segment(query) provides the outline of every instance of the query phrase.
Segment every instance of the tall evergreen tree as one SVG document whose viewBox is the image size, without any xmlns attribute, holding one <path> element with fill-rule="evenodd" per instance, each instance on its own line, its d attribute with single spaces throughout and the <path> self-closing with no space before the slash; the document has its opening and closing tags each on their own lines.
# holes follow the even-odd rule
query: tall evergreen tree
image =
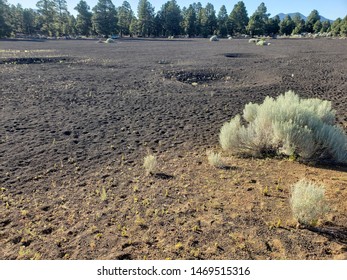
<svg viewBox="0 0 347 280">
<path fill-rule="evenodd" d="M 288 15 L 281 21 L 280 26 L 280 33 L 283 34 L 287 35 L 291 35 L 293 31 L 295 28 L 295 24 L 290 15 Z"/>
<path fill-rule="evenodd" d="M 66 0 L 54 0 L 55 4 L 56 13 L 54 14 L 56 15 L 55 22 L 55 26 L 56 32 L 58 36 L 64 35 L 66 32 L 66 25 L 68 25 L 69 15 L 67 7 L 67 3 Z"/>
<path fill-rule="evenodd" d="M 195 25 L 196 29 L 196 35 L 200 36 L 202 35 L 202 31 L 203 27 L 202 24 L 203 12 L 204 14 L 202 4 L 199 2 L 196 3 L 193 3 L 192 6 L 194 8 L 196 16 L 196 21 Z"/>
<path fill-rule="evenodd" d="M 222 5 L 219 12 L 217 17 L 218 35 L 222 37 L 226 37 L 228 33 L 228 15 L 227 10 L 225 6 L 226 5 Z"/>
<path fill-rule="evenodd" d="M 346 15 L 342 21 L 341 20 L 340 29 L 340 36 L 342 36 L 346 37 L 347 35 L 347 17 Z"/>
<path fill-rule="evenodd" d="M 8 17 L 9 13 L 9 8 L 8 4 L 6 0 L 0 0 L 0 38 L 5 36 L 9 36 L 11 32 L 11 28 Z"/>
<path fill-rule="evenodd" d="M 54 0 L 39 0 L 36 5 L 38 9 L 40 30 L 43 34 L 51 36 L 55 36 L 55 30 L 54 21 L 56 17 L 56 8 Z"/>
<path fill-rule="evenodd" d="M 80 1 L 74 9 L 78 12 L 77 16 L 76 25 L 77 33 L 84 36 L 88 36 L 91 35 L 92 25 L 92 14 L 90 11 L 90 7 L 85 0 L 81 0 Z"/>
<path fill-rule="evenodd" d="M 35 31 L 35 26 L 36 12 L 32 9 L 24 9 L 23 12 L 23 32 L 28 35 L 33 35 Z"/>
<path fill-rule="evenodd" d="M 322 24 L 321 32 L 329 32 L 331 27 L 331 25 L 330 21 L 323 21 Z"/>
<path fill-rule="evenodd" d="M 9 10 L 9 14 L 8 16 L 11 27 L 12 32 L 15 33 L 24 33 L 23 14 L 24 11 L 20 3 L 16 5 L 11 5 Z"/>
<path fill-rule="evenodd" d="M 92 18 L 93 27 L 96 33 L 100 35 L 104 35 L 107 36 L 113 34 L 117 32 L 117 16 L 116 9 L 114 5 L 111 0 L 98 0 L 98 1 L 97 5 L 93 8 L 93 13 L 94 11 Z"/>
<path fill-rule="evenodd" d="M 183 27 L 185 34 L 189 36 L 190 37 L 192 37 L 196 35 L 196 14 L 195 10 L 191 4 L 186 10 L 183 15 Z"/>
<path fill-rule="evenodd" d="M 294 34 L 300 34 L 305 31 L 305 20 L 301 18 L 299 14 L 295 14 L 293 17 L 293 21 L 295 25 L 295 27 L 293 31 L 291 32 Z"/>
<path fill-rule="evenodd" d="M 152 35 L 156 37 L 160 37 L 164 35 L 165 33 L 163 27 L 162 17 L 160 11 L 156 13 L 154 17 L 154 21 Z"/>
<path fill-rule="evenodd" d="M 207 3 L 205 8 L 202 11 L 202 34 L 205 38 L 206 37 L 210 35 L 214 35 L 217 29 L 217 20 L 216 11 L 211 3 Z"/>
<path fill-rule="evenodd" d="M 154 8 L 151 3 L 147 0 L 139 0 L 138 7 L 138 16 L 137 25 L 138 33 L 142 36 L 148 36 L 148 37 L 153 34 L 154 30 Z"/>
<path fill-rule="evenodd" d="M 254 35 L 264 35 L 266 30 L 266 23 L 268 22 L 269 14 L 267 13 L 267 9 L 264 3 L 262 2 L 254 13 L 250 18 L 247 28 L 248 32 L 253 36 Z"/>
<path fill-rule="evenodd" d="M 64 31 L 63 29 L 64 34 L 69 35 L 75 36 L 78 32 L 77 31 L 77 21 L 74 15 L 68 14 L 67 16 L 67 20 L 64 25 Z"/>
<path fill-rule="evenodd" d="M 134 16 L 131 6 L 128 1 L 124 1 L 122 4 L 122 6 L 118 8 L 118 13 L 117 11 L 118 17 L 118 25 L 120 33 L 121 36 L 130 34 L 130 27 L 132 20 Z"/>
<path fill-rule="evenodd" d="M 279 33 L 280 27 L 280 19 L 278 15 L 277 15 L 273 18 L 269 18 L 267 23 L 266 24 L 266 28 L 265 33 L 272 36 Z"/>
<path fill-rule="evenodd" d="M 134 16 L 131 21 L 130 28 L 129 26 L 130 36 L 131 36 L 139 34 L 138 27 L 138 21 L 136 17 Z"/>
<path fill-rule="evenodd" d="M 245 5 L 243 1 L 240 1 L 236 4 L 235 4 L 233 9 L 229 16 L 229 30 L 231 34 L 231 35 L 236 34 L 245 34 L 246 32 L 246 28 L 248 24 L 249 20 L 247 12 Z"/>
<path fill-rule="evenodd" d="M 313 10 L 307 18 L 306 21 L 306 31 L 311 33 L 314 32 L 314 26 L 316 22 L 320 20 L 320 16 L 317 10 Z"/>
<path fill-rule="evenodd" d="M 181 30 L 180 29 L 182 18 L 181 12 L 180 8 L 177 3 L 176 0 L 170 0 L 164 4 L 159 12 L 159 16 L 163 32 L 165 36 L 170 36 L 179 35 Z"/>
<path fill-rule="evenodd" d="M 322 27 L 322 23 L 319 19 L 318 21 L 316 21 L 313 27 L 314 34 L 315 33 L 319 33 L 321 31 Z"/>
<path fill-rule="evenodd" d="M 332 23 L 330 28 L 333 35 L 336 36 L 347 36 L 347 17 L 346 15 L 343 19 L 339 18 L 338 18 Z"/>
<path fill-rule="evenodd" d="M 337 18 L 332 24 L 331 27 L 331 31 L 334 36 L 339 36 L 340 34 L 342 24 L 342 20 L 341 18 Z"/>
</svg>

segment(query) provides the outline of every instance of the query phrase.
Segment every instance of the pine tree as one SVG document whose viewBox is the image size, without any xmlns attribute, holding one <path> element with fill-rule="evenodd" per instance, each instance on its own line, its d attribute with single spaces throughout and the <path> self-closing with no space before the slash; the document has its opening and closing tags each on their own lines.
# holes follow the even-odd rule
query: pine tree
<svg viewBox="0 0 347 280">
<path fill-rule="evenodd" d="M 229 29 L 231 34 L 245 34 L 246 32 L 246 28 L 248 24 L 249 20 L 247 12 L 245 5 L 243 1 L 239 1 L 234 7 L 232 11 L 229 16 Z"/>
<path fill-rule="evenodd" d="M 80 1 L 74 9 L 78 12 L 76 23 L 76 25 L 77 33 L 84 36 L 88 36 L 91 35 L 92 29 L 92 14 L 90 11 L 90 7 L 85 0 L 81 0 Z"/>
<path fill-rule="evenodd" d="M 6 0 L 0 0 L 0 38 L 2 37 L 9 36 L 11 32 L 11 28 L 8 16 L 9 14 L 9 9 L 10 11 L 8 4 Z"/>
<path fill-rule="evenodd" d="M 266 28 L 265 33 L 272 36 L 279 33 L 280 29 L 280 19 L 278 15 L 277 15 L 273 18 L 269 18 L 266 24 Z"/>
<path fill-rule="evenodd" d="M 311 33 L 314 32 L 314 26 L 316 22 L 320 20 L 320 16 L 317 10 L 313 10 L 307 18 L 306 21 L 306 31 Z"/>
<path fill-rule="evenodd" d="M 129 28 L 131 38 L 133 35 L 137 35 L 138 33 L 138 21 L 136 17 L 134 16 L 131 21 L 130 27 Z"/>
<path fill-rule="evenodd" d="M 300 34 L 305 31 L 305 20 L 301 18 L 299 14 L 295 14 L 293 17 L 293 21 L 295 25 L 295 27 L 293 31 L 292 30 L 292 34 Z"/>
<path fill-rule="evenodd" d="M 203 15 L 203 8 L 201 3 L 199 2 L 195 3 L 193 3 L 192 6 L 194 8 L 196 16 L 196 21 L 195 25 L 196 29 L 196 35 L 201 36 L 203 31 L 202 21 Z"/>
<path fill-rule="evenodd" d="M 64 24 L 64 34 L 69 35 L 73 35 L 74 37 L 77 33 L 77 21 L 74 15 L 68 14 L 67 16 L 67 20 Z"/>
<path fill-rule="evenodd" d="M 56 32 L 55 28 L 54 21 L 56 17 L 56 8 L 54 0 L 39 0 L 36 5 L 38 9 L 40 30 L 43 34 L 51 36 L 54 36 Z"/>
<path fill-rule="evenodd" d="M 342 36 L 346 37 L 347 35 L 347 17 L 346 15 L 342 21 L 341 20 L 340 29 L 340 36 Z"/>
<path fill-rule="evenodd" d="M 219 12 L 217 17 L 218 35 L 221 37 L 226 37 L 228 34 L 228 15 L 227 10 L 225 6 L 226 5 L 222 5 Z"/>
<path fill-rule="evenodd" d="M 11 5 L 10 7 L 8 16 L 12 32 L 13 33 L 24 33 L 23 14 L 24 11 L 20 3 L 16 5 Z"/>
<path fill-rule="evenodd" d="M 142 36 L 148 36 L 148 37 L 153 34 L 154 30 L 154 8 L 151 3 L 147 0 L 139 0 L 138 9 L 138 16 L 137 25 L 138 33 Z"/>
<path fill-rule="evenodd" d="M 325 32 L 329 32 L 331 27 L 331 25 L 330 21 L 323 21 L 322 23 L 322 27 L 320 32 L 324 33 Z"/>
<path fill-rule="evenodd" d="M 97 5 L 93 8 L 93 13 L 94 11 L 92 18 L 93 27 L 96 33 L 100 35 L 108 36 L 117 32 L 117 15 L 115 7 L 111 0 L 98 0 L 98 1 Z"/>
<path fill-rule="evenodd" d="M 23 12 L 23 32 L 28 35 L 33 35 L 35 31 L 35 26 L 36 12 L 32 9 L 24 9 Z"/>
<path fill-rule="evenodd" d="M 291 35 L 293 31 L 295 28 L 295 24 L 290 15 L 288 15 L 281 21 L 280 26 L 280 33 L 286 35 Z"/>
<path fill-rule="evenodd" d="M 213 35 L 216 33 L 217 27 L 217 21 L 216 12 L 213 5 L 211 3 L 207 3 L 205 8 L 204 9 L 206 20 L 205 24 L 204 25 L 206 33 L 206 35 Z"/>
<path fill-rule="evenodd" d="M 162 28 L 162 32 L 164 36 L 170 36 L 179 35 L 180 33 L 180 28 L 182 19 L 180 7 L 177 4 L 176 0 L 170 0 L 164 4 L 158 14 L 159 15 L 160 23 Z"/>
<path fill-rule="evenodd" d="M 267 9 L 264 3 L 262 2 L 254 13 L 250 18 L 247 28 L 248 32 L 253 36 L 254 35 L 264 35 L 266 30 L 266 23 L 268 22 L 269 14 L 267 14 Z"/>
<path fill-rule="evenodd" d="M 322 23 L 319 19 L 318 21 L 316 21 L 313 27 L 314 34 L 315 33 L 319 33 L 321 31 L 322 27 Z"/>
<path fill-rule="evenodd" d="M 339 36 L 340 34 L 342 22 L 342 19 L 340 18 L 338 18 L 332 23 L 331 27 L 331 31 L 334 36 Z"/>
<path fill-rule="evenodd" d="M 55 14 L 56 16 L 55 21 L 55 25 L 56 33 L 58 36 L 67 35 L 66 32 L 66 25 L 68 24 L 69 16 L 68 10 L 67 8 L 67 4 L 66 0 L 54 0 L 55 4 L 56 13 Z"/>
<path fill-rule="evenodd" d="M 118 24 L 121 36 L 130 34 L 130 27 L 134 14 L 132 10 L 131 6 L 128 1 L 124 1 L 122 4 L 122 6 L 118 8 Z"/>
<path fill-rule="evenodd" d="M 206 8 L 201 8 L 198 15 L 198 21 L 200 32 L 200 33 L 203 37 L 207 37 L 210 35 L 214 35 L 217 29 L 217 20 L 216 13 L 214 7 L 211 3 L 207 3 L 205 7 Z"/>
<path fill-rule="evenodd" d="M 190 37 L 192 37 L 196 35 L 196 14 L 195 10 L 192 5 L 190 5 L 183 14 L 183 27 L 185 34 L 189 36 Z"/>
</svg>

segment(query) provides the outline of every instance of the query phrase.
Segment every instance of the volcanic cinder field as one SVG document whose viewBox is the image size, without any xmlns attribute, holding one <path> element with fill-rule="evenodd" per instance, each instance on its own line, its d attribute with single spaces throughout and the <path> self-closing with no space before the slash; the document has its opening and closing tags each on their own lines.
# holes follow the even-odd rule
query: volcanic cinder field
<svg viewBox="0 0 347 280">
<path fill-rule="evenodd" d="M 222 124 L 243 110 L 246 103 L 261 103 L 266 96 L 276 96 L 292 89 L 302 98 L 315 97 L 332 101 L 339 125 L 347 132 L 347 41 L 336 39 L 270 39 L 271 45 L 262 47 L 241 39 L 212 42 L 206 39 L 121 39 L 112 44 L 97 43 L 92 40 L 0 41 L 0 259 L 347 259 L 347 167 L 315 165 L 282 159 L 241 158 L 222 153 L 222 157 L 228 168 L 220 169 L 209 166 L 205 150 L 221 151 L 217 138 Z M 303 177 L 324 185 L 330 210 L 313 228 L 298 227 L 292 215 L 289 201 L 291 186 Z M 147 176 L 142 161 L 147 154 L 155 154 L 159 163 L 155 174 Z"/>
</svg>

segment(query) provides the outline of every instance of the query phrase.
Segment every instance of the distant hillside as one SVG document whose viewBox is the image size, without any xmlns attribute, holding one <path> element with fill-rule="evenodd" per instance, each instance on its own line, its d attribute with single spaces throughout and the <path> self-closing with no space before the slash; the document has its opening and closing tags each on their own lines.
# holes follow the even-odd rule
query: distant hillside
<svg viewBox="0 0 347 280">
<path fill-rule="evenodd" d="M 292 19 L 295 15 L 299 15 L 302 20 L 303 18 L 306 22 L 306 18 L 308 18 L 302 14 L 298 12 L 294 12 L 296 13 L 287 13 L 289 14 L 279 13 L 278 15 L 280 19 L 281 20 L 283 20 L 288 14 Z M 330 21 L 332 24 L 333 20 L 328 19 L 323 16 L 320 16 L 322 22 L 325 21 Z"/>
</svg>

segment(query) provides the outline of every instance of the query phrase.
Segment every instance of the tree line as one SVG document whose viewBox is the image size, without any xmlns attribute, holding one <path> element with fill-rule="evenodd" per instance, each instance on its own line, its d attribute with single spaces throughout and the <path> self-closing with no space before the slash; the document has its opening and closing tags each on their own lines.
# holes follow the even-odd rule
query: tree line
<svg viewBox="0 0 347 280">
<path fill-rule="evenodd" d="M 8 37 L 20 34 L 31 36 L 38 34 L 48 36 L 108 36 L 116 33 L 122 36 L 141 36 L 145 37 L 176 36 L 182 35 L 192 37 L 207 37 L 213 35 L 224 37 L 228 35 L 248 34 L 252 36 L 283 34 L 289 35 L 293 34 L 329 32 L 334 36 L 347 36 L 347 17 L 337 19 L 332 23 L 328 21 L 321 21 L 320 16 L 317 10 L 313 10 L 305 21 L 298 15 L 291 17 L 287 15 L 282 21 L 278 16 L 270 17 L 265 4 L 261 3 L 254 13 L 249 16 L 243 1 L 239 1 L 228 14 L 225 4 L 217 12 L 212 4 L 208 2 L 204 8 L 199 1 L 181 9 L 175 0 L 168 0 L 157 13 L 152 4 L 147 0 L 139 0 L 136 15 L 127 1 L 123 2 L 121 6 L 116 7 L 111 0 L 98 0 L 96 6 L 91 9 L 86 1 L 82 0 L 73 8 L 78 12 L 76 17 L 68 11 L 66 0 L 39 0 L 36 5 L 37 9 L 23 8 L 20 4 L 14 5 L 9 5 L 6 0 L 0 0 L 0 37 Z"/>
</svg>

